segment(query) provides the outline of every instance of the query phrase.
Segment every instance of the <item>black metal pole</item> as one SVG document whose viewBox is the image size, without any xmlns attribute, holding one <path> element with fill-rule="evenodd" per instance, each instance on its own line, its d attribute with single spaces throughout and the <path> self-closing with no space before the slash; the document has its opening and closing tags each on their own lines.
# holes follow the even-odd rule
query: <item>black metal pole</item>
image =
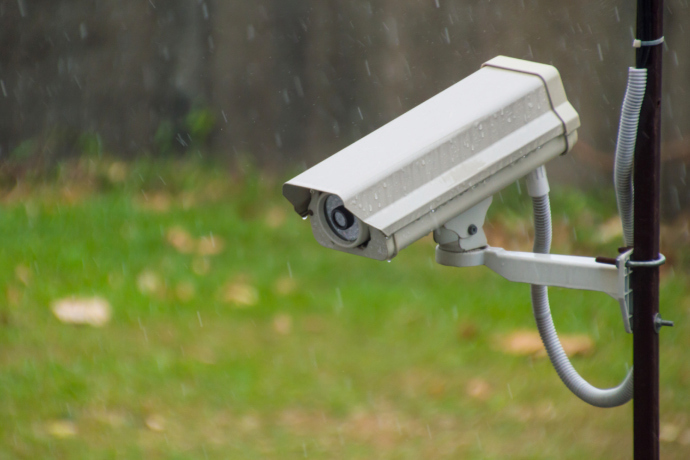
<svg viewBox="0 0 690 460">
<path fill-rule="evenodd" d="M 642 261 L 656 260 L 659 256 L 660 152 L 662 54 L 663 45 L 641 46 L 636 52 L 636 67 L 647 69 L 647 85 L 641 112 L 635 153 L 634 172 L 634 245 L 633 260 Z M 634 391 L 633 399 L 634 460 L 659 460 L 659 342 L 655 322 L 659 309 L 659 267 L 634 268 L 633 277 L 633 335 Z M 657 40 L 663 36 L 663 0 L 637 0 L 637 39 L 645 41 Z"/>
</svg>

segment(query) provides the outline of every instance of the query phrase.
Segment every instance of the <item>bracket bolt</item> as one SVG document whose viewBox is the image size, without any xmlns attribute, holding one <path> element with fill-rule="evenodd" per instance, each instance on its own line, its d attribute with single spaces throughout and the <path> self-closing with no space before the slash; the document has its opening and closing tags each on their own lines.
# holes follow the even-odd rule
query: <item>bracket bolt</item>
<svg viewBox="0 0 690 460">
<path fill-rule="evenodd" d="M 470 236 L 474 235 L 477 233 L 478 229 L 476 225 L 472 224 L 468 227 L 467 231 Z"/>
<path fill-rule="evenodd" d="M 654 320 L 655 330 L 658 334 L 660 330 L 660 329 L 665 326 L 672 327 L 674 326 L 674 322 L 669 320 L 663 320 L 660 315 L 661 314 L 657 313 Z"/>
</svg>

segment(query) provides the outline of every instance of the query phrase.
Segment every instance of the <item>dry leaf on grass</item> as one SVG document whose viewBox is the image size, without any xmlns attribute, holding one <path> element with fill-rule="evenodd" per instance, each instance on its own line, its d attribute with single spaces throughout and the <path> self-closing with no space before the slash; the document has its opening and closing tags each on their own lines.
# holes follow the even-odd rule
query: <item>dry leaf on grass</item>
<svg viewBox="0 0 690 460">
<path fill-rule="evenodd" d="M 292 319 L 289 315 L 285 314 L 279 314 L 274 316 L 272 324 L 275 332 L 282 335 L 286 335 L 290 333 L 292 329 Z"/>
<path fill-rule="evenodd" d="M 158 193 L 144 194 L 142 198 L 138 200 L 139 206 L 146 210 L 163 213 L 169 211 L 171 206 L 172 200 L 169 194 L 162 192 L 156 192 Z"/>
<path fill-rule="evenodd" d="M 222 297 L 223 300 L 240 308 L 255 306 L 259 299 L 259 295 L 256 288 L 243 279 L 238 279 L 228 284 L 223 288 Z"/>
<path fill-rule="evenodd" d="M 32 272 L 30 268 L 24 265 L 20 264 L 15 269 L 15 274 L 18 280 L 22 282 L 24 285 L 28 286 L 31 280 L 32 276 Z"/>
<path fill-rule="evenodd" d="M 188 254 L 195 251 L 197 244 L 193 237 L 185 230 L 178 226 L 176 226 L 169 229 L 166 235 L 167 242 L 181 253 Z"/>
<path fill-rule="evenodd" d="M 165 418 L 161 416 L 156 414 L 152 414 L 146 418 L 145 423 L 148 428 L 152 431 L 161 432 L 165 430 L 165 422 L 166 422 Z"/>
<path fill-rule="evenodd" d="M 467 384 L 466 389 L 466 393 L 470 396 L 474 398 L 479 400 L 484 401 L 488 400 L 492 394 L 491 387 L 488 382 L 480 378 L 476 378 L 471 380 Z"/>
<path fill-rule="evenodd" d="M 196 253 L 202 256 L 213 255 L 218 254 L 222 252 L 225 246 L 225 244 L 222 238 L 215 236 L 211 235 L 209 236 L 205 236 L 200 238 L 198 242 Z"/>
<path fill-rule="evenodd" d="M 542 341 L 537 331 L 516 331 L 499 339 L 498 343 L 500 350 L 506 353 L 521 356 L 532 355 L 547 356 Z M 594 348 L 594 343 L 592 339 L 585 335 L 563 335 L 559 337 L 563 348 L 568 356 L 581 355 L 586 355 L 591 353 Z"/>
<path fill-rule="evenodd" d="M 617 238 L 622 238 L 623 233 L 621 219 L 617 216 L 611 218 L 599 226 L 597 232 L 597 238 L 600 242 L 605 243 L 610 242 Z"/>
<path fill-rule="evenodd" d="M 69 324 L 88 325 L 96 327 L 100 327 L 108 323 L 111 317 L 111 309 L 109 303 L 104 299 L 97 296 L 92 298 L 68 298 L 55 301 L 52 306 L 52 310 L 55 315 L 61 322 Z"/>
<path fill-rule="evenodd" d="M 275 206 L 268 209 L 266 214 L 264 220 L 267 225 L 271 228 L 277 228 L 281 226 L 284 222 L 286 218 L 287 214 L 283 206 Z"/>
<path fill-rule="evenodd" d="M 283 276 L 285 277 L 278 278 L 274 284 L 274 288 L 277 293 L 281 295 L 288 295 L 295 291 L 297 287 L 296 281 L 292 278 L 288 276 Z"/>
<path fill-rule="evenodd" d="M 179 226 L 174 226 L 169 229 L 166 235 L 167 242 L 179 252 L 185 254 L 195 253 L 201 256 L 217 255 L 223 251 L 225 247 L 225 243 L 223 239 L 212 234 L 204 236 L 197 240 L 193 237 L 183 228 Z"/>
<path fill-rule="evenodd" d="M 57 420 L 48 422 L 46 429 L 49 434 L 56 438 L 62 439 L 67 438 L 74 437 L 77 433 L 77 428 L 75 424 L 71 421 L 67 420 Z"/>
<path fill-rule="evenodd" d="M 675 442 L 678 438 L 681 431 L 681 427 L 675 424 L 669 423 L 661 424 L 659 431 L 659 440 L 663 442 Z"/>
<path fill-rule="evenodd" d="M 108 167 L 107 172 L 107 176 L 109 180 L 113 183 L 121 183 L 126 179 L 127 175 L 127 167 L 125 163 L 119 161 L 115 161 Z"/>
<path fill-rule="evenodd" d="M 137 280 L 137 286 L 139 290 L 142 294 L 152 294 L 161 293 L 164 288 L 164 284 L 160 276 L 155 272 L 151 270 L 144 270 L 138 275 Z"/>
</svg>

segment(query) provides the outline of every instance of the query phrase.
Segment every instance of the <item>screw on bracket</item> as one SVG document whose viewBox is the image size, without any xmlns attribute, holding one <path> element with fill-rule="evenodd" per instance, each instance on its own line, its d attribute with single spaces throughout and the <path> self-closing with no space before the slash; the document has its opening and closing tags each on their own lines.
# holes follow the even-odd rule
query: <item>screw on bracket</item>
<svg viewBox="0 0 690 460">
<path fill-rule="evenodd" d="M 654 320 L 655 330 L 658 334 L 661 329 L 661 328 L 665 326 L 672 327 L 674 326 L 674 322 L 669 320 L 663 320 L 660 315 L 661 314 L 657 313 Z"/>
<path fill-rule="evenodd" d="M 471 236 L 476 234 L 478 230 L 477 226 L 473 224 L 472 224 L 468 227 L 467 231 L 470 236 L 471 234 Z"/>
</svg>

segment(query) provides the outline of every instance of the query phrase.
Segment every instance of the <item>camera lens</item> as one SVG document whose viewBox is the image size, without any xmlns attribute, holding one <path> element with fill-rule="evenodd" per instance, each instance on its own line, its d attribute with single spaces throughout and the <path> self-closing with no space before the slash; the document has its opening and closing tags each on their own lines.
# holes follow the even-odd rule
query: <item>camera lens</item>
<svg viewBox="0 0 690 460">
<path fill-rule="evenodd" d="M 354 215 L 344 208 L 344 206 L 339 206 L 333 210 L 331 214 L 331 218 L 336 228 L 340 230 L 346 230 L 352 226 L 355 222 Z"/>
<path fill-rule="evenodd" d="M 343 201 L 337 195 L 329 195 L 326 199 L 324 205 L 324 215 L 329 226 L 333 233 L 341 239 L 348 242 L 353 242 L 357 240 L 360 232 L 359 224 L 354 215 L 344 207 Z"/>
</svg>

